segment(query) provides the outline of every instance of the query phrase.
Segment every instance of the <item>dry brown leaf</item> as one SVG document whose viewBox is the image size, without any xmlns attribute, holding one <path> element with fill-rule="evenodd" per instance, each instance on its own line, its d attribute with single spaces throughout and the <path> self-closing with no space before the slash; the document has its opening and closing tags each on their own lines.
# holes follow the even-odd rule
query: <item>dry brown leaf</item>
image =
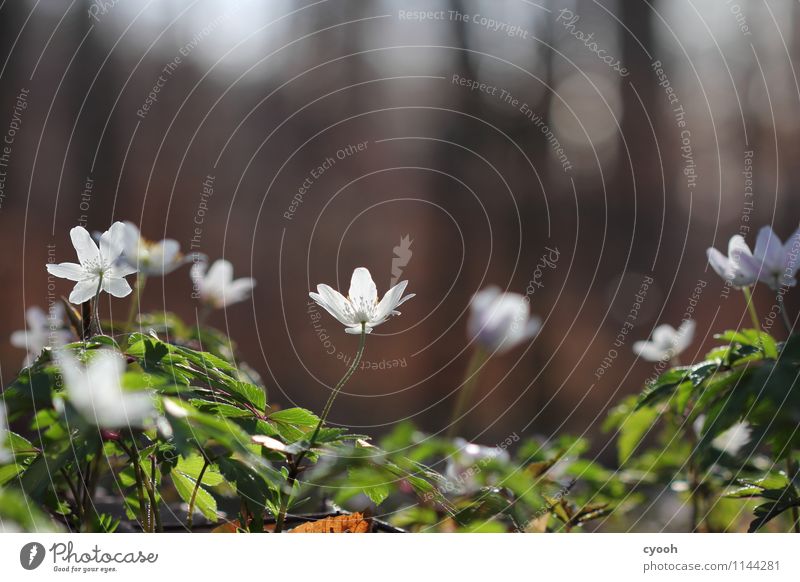
<svg viewBox="0 0 800 582">
<path fill-rule="evenodd" d="M 329 517 L 319 520 L 302 524 L 292 529 L 290 533 L 369 533 L 371 530 L 371 520 L 360 513 L 355 513 L 348 515 L 342 515 L 333 517 Z"/>
</svg>

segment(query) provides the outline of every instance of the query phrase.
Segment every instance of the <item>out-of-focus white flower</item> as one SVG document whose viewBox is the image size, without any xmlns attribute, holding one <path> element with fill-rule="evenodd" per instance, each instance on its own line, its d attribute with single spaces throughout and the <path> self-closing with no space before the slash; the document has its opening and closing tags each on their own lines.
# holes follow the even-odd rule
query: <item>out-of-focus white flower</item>
<svg viewBox="0 0 800 582">
<path fill-rule="evenodd" d="M 500 447 L 490 447 L 471 443 L 460 437 L 454 439 L 453 443 L 459 450 L 448 459 L 444 475 L 447 479 L 447 488 L 453 492 L 461 494 L 477 491 L 480 487 L 477 477 L 483 470 L 484 465 L 493 460 L 508 462 L 510 458 L 508 452 Z"/>
<path fill-rule="evenodd" d="M 770 226 L 765 226 L 760 229 L 754 250 L 753 257 L 758 269 L 758 279 L 768 285 L 771 289 L 775 290 L 784 285 L 794 287 L 797 283 L 796 275 L 800 266 L 800 228 L 794 232 L 784 245 Z"/>
<path fill-rule="evenodd" d="M 5 445 L 8 431 L 8 425 L 4 403 L 0 403 L 0 464 L 9 462 L 12 458 L 11 452 L 7 450 Z"/>
<path fill-rule="evenodd" d="M 69 297 L 70 302 L 80 304 L 90 300 L 97 292 L 99 288 L 116 297 L 126 297 L 132 290 L 124 277 L 136 272 L 136 268 L 119 261 L 122 250 L 122 243 L 125 227 L 122 222 L 115 222 L 107 231 L 102 234 L 98 246 L 85 228 L 78 226 L 71 229 L 70 234 L 72 242 L 78 256 L 79 263 L 46 264 L 46 268 L 51 275 L 77 282 Z"/>
<path fill-rule="evenodd" d="M 209 267 L 204 261 L 197 262 L 193 265 L 190 273 L 197 295 L 202 302 L 214 308 L 221 308 L 248 298 L 256 282 L 253 278 L 247 278 L 233 279 L 233 265 L 228 261 L 220 258 Z"/>
<path fill-rule="evenodd" d="M 151 241 L 142 237 L 138 227 L 130 221 L 124 223 L 122 260 L 128 264 L 138 269 L 139 273 L 148 276 L 161 276 L 166 275 L 190 260 L 180 252 L 180 245 L 176 240 L 166 239 L 159 241 Z"/>
<path fill-rule="evenodd" d="M 468 323 L 468 334 L 484 349 L 491 352 L 505 352 L 534 337 L 541 328 L 541 321 L 538 317 L 530 315 L 529 301 L 523 295 L 508 292 L 504 293 L 497 286 L 491 286 L 473 295 L 470 306 L 471 311 Z"/>
<path fill-rule="evenodd" d="M 395 308 L 416 295 L 412 294 L 402 296 L 409 281 L 402 281 L 388 290 L 379 302 L 376 286 L 368 269 L 359 267 L 354 270 L 351 279 L 351 283 L 347 297 L 323 283 L 317 286 L 317 293 L 309 293 L 310 297 L 346 327 L 346 332 L 352 334 L 362 334 L 362 326 L 365 332 L 370 333 L 373 328 L 384 322 L 392 315 L 401 314 Z"/>
<path fill-rule="evenodd" d="M 151 393 L 147 391 L 128 391 L 123 388 L 121 382 L 125 364 L 122 356 L 110 350 L 100 349 L 84 367 L 68 350 L 56 349 L 54 353 L 65 382 L 65 392 L 70 402 L 86 421 L 99 427 L 110 429 L 134 428 L 143 427 L 155 419 L 156 414 Z"/>
<path fill-rule="evenodd" d="M 747 287 L 756 283 L 759 275 L 759 265 L 745 241 L 741 235 L 733 235 L 729 242 L 727 257 L 715 248 L 707 248 L 707 255 L 709 263 L 716 273 L 737 287 Z"/>
<path fill-rule="evenodd" d="M 26 312 L 26 329 L 13 332 L 10 338 L 10 342 L 13 346 L 27 351 L 27 355 L 23 365 L 28 366 L 34 361 L 45 347 L 63 345 L 69 341 L 72 335 L 64 326 L 64 307 L 59 303 L 54 303 L 47 314 L 40 307 L 31 307 Z"/>
<path fill-rule="evenodd" d="M 685 350 L 693 341 L 696 324 L 694 320 L 684 320 L 677 330 L 668 324 L 662 324 L 654 329 L 651 341 L 638 341 L 633 344 L 634 353 L 646 360 L 655 362 L 663 360 L 669 360 L 677 356 Z"/>
<path fill-rule="evenodd" d="M 721 452 L 735 457 L 739 452 L 750 440 L 752 429 L 751 425 L 746 422 L 738 422 L 720 434 L 711 441 L 711 446 Z M 695 420 L 694 427 L 696 434 L 700 435 L 706 418 L 703 414 Z"/>
</svg>

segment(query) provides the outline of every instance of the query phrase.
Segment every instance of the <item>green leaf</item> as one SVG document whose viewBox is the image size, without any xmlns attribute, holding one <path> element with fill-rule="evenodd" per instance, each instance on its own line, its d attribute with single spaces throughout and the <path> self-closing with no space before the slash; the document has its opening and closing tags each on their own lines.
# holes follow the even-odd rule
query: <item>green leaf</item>
<svg viewBox="0 0 800 582">
<path fill-rule="evenodd" d="M 187 457 L 181 457 L 176 465 L 175 470 L 185 474 L 196 481 L 205 463 L 204 458 L 198 454 L 194 454 Z M 202 481 L 202 485 L 215 486 L 225 481 L 215 465 L 209 463 L 204 472 Z"/>
<path fill-rule="evenodd" d="M 627 416 L 623 421 L 619 429 L 620 433 L 617 442 L 617 448 L 619 463 L 624 464 L 628 460 L 644 436 L 653 425 L 658 418 L 660 413 L 656 408 L 640 408 Z"/>
<path fill-rule="evenodd" d="M 195 495 L 195 508 L 199 510 L 209 521 L 215 522 L 218 520 L 217 511 L 217 503 L 213 496 L 201 486 L 199 486 Z M 187 504 L 191 503 L 192 496 L 195 489 L 196 481 L 180 471 L 173 471 L 171 474 L 172 481 L 179 495 Z"/>
<path fill-rule="evenodd" d="M 391 486 L 394 480 L 392 476 L 387 474 L 376 467 L 358 467 L 348 470 L 348 486 L 362 491 L 374 504 L 379 505 L 389 496 L 391 490 Z"/>
</svg>

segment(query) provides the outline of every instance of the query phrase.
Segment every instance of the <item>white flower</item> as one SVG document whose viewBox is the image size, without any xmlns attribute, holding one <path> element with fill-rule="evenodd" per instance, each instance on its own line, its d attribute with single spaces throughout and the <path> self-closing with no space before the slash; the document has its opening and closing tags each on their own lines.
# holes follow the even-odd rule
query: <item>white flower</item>
<svg viewBox="0 0 800 582">
<path fill-rule="evenodd" d="M 416 295 L 410 294 L 403 297 L 403 293 L 409 281 L 402 281 L 388 290 L 379 302 L 376 286 L 368 269 L 359 266 L 353 273 L 347 298 L 327 285 L 321 284 L 317 286 L 317 293 L 310 292 L 309 296 L 335 318 L 346 327 L 346 332 L 352 334 L 362 334 L 362 325 L 366 334 L 370 333 L 372 329 L 384 322 L 392 315 L 401 314 L 395 308 Z"/>
<path fill-rule="evenodd" d="M 8 427 L 5 407 L 3 403 L 0 403 L 0 464 L 9 462 L 13 458 L 10 451 L 5 448 L 5 443 L 8 431 Z"/>
<path fill-rule="evenodd" d="M 247 299 L 256 283 L 253 278 L 241 278 L 233 281 L 233 268 L 230 262 L 220 258 L 208 268 L 205 261 L 196 262 L 192 267 L 190 275 L 195 287 L 196 294 L 202 302 L 212 307 L 221 308 Z"/>
<path fill-rule="evenodd" d="M 121 383 L 125 362 L 122 356 L 110 350 L 100 349 L 84 367 L 68 350 L 59 349 L 55 351 L 56 360 L 65 382 L 65 392 L 70 402 L 86 421 L 99 427 L 110 429 L 118 429 L 130 427 L 143 427 L 155 418 L 155 410 L 151 393 L 144 391 L 129 391 L 124 389 Z"/>
<path fill-rule="evenodd" d="M 445 471 L 445 475 L 448 481 L 447 488 L 456 493 L 462 494 L 476 491 L 480 486 L 476 477 L 482 470 L 484 465 L 490 461 L 495 460 L 502 462 L 508 462 L 510 458 L 508 453 L 505 449 L 498 447 L 490 447 L 471 443 L 460 437 L 454 440 L 454 445 L 460 449 L 448 459 Z"/>
<path fill-rule="evenodd" d="M 724 453 L 735 457 L 739 452 L 750 440 L 752 429 L 751 425 L 746 422 L 738 422 L 733 425 L 713 439 L 711 442 L 712 447 Z M 704 415 L 700 415 L 696 420 L 694 424 L 694 429 L 696 434 L 700 435 L 706 418 Z"/>
<path fill-rule="evenodd" d="M 709 263 L 715 272 L 735 286 L 740 287 L 747 287 L 756 283 L 759 272 L 758 264 L 750 249 L 741 235 L 734 235 L 729 242 L 727 257 L 715 248 L 707 248 L 707 255 Z"/>
<path fill-rule="evenodd" d="M 26 329 L 13 332 L 10 338 L 10 342 L 13 346 L 27 351 L 27 355 L 23 365 L 28 366 L 34 361 L 45 347 L 50 346 L 62 345 L 70 340 L 72 334 L 64 328 L 64 309 L 60 303 L 53 303 L 48 314 L 38 307 L 31 307 L 26 312 Z"/>
<path fill-rule="evenodd" d="M 149 276 L 161 276 L 166 275 L 187 262 L 187 258 L 180 251 L 180 244 L 174 239 L 165 239 L 157 242 L 148 240 L 141 236 L 140 231 L 133 222 L 125 221 L 122 242 L 123 247 L 122 260 L 131 266 L 136 267 L 141 274 Z"/>
<path fill-rule="evenodd" d="M 120 222 L 115 222 L 106 232 L 101 235 L 98 247 L 87 230 L 79 226 L 73 228 L 70 232 L 71 239 L 77 253 L 80 264 L 73 263 L 47 264 L 47 271 L 54 276 L 77 282 L 69 297 L 70 303 L 81 304 L 95 296 L 99 286 L 104 291 L 116 297 L 126 297 L 132 289 L 124 277 L 136 272 L 136 268 L 118 261 L 122 251 L 122 242 L 125 226 Z"/>
<path fill-rule="evenodd" d="M 646 360 L 654 362 L 671 359 L 679 355 L 692 343 L 696 325 L 695 320 L 688 320 L 683 321 L 677 330 L 668 324 L 663 324 L 656 327 L 652 334 L 652 339 L 648 341 L 638 341 L 633 344 L 634 353 Z"/>
<path fill-rule="evenodd" d="M 783 244 L 770 226 L 765 226 L 760 229 L 756 242 L 753 257 L 758 268 L 758 279 L 774 290 L 778 289 L 781 285 L 792 286 L 797 285 L 796 275 L 800 266 L 800 228 Z"/>
<path fill-rule="evenodd" d="M 467 326 L 469 335 L 484 349 L 491 352 L 505 352 L 535 336 L 541 328 L 541 321 L 538 317 L 530 316 L 529 301 L 522 295 L 515 293 L 503 293 L 497 286 L 491 286 L 473 295 L 470 305 L 471 311 Z"/>
</svg>

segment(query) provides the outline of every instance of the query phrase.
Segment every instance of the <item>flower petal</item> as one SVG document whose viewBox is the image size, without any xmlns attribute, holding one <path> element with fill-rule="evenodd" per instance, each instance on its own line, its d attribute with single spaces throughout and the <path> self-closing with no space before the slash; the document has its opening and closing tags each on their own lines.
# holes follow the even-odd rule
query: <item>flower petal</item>
<svg viewBox="0 0 800 582">
<path fill-rule="evenodd" d="M 123 278 L 109 277 L 105 277 L 102 282 L 102 289 L 113 296 L 119 298 L 124 297 L 131 293 L 132 289 L 127 281 Z"/>
<path fill-rule="evenodd" d="M 395 309 L 401 302 L 402 295 L 407 286 L 408 281 L 402 281 L 386 292 L 386 293 L 376 307 L 374 314 L 374 319 L 379 320 L 384 319 L 395 310 Z M 403 301 L 411 297 L 410 296 L 403 299 Z"/>
<path fill-rule="evenodd" d="M 97 291 L 99 279 L 97 276 L 78 281 L 69 296 L 69 301 L 74 304 L 81 304 L 91 299 Z"/>
<path fill-rule="evenodd" d="M 632 347 L 634 353 L 645 360 L 655 362 L 659 361 L 665 358 L 668 354 L 658 346 L 652 342 L 646 341 L 636 341 Z"/>
<path fill-rule="evenodd" d="M 770 226 L 764 226 L 759 230 L 753 255 L 760 267 L 762 271 L 769 273 L 782 269 L 784 261 L 783 252 L 783 245 L 773 230 Z"/>
<path fill-rule="evenodd" d="M 374 282 L 368 269 L 361 267 L 357 267 L 352 274 L 350 288 L 348 293 L 349 297 L 352 302 L 363 302 L 370 305 L 377 303 L 377 290 Z"/>
<path fill-rule="evenodd" d="M 71 239 L 81 265 L 88 263 L 98 263 L 100 258 L 100 252 L 96 244 L 87 230 L 80 225 L 71 229 L 70 234 Z"/>
<path fill-rule="evenodd" d="M 318 285 L 318 289 L 319 293 L 309 293 L 310 297 L 336 319 L 345 326 L 349 326 L 354 324 L 352 316 L 345 306 L 346 300 L 342 295 L 326 285 Z"/>
<path fill-rule="evenodd" d="M 721 277 L 724 279 L 732 279 L 732 270 L 729 259 L 715 248 L 712 247 L 707 249 L 707 255 L 708 261 L 713 270 Z"/>
<path fill-rule="evenodd" d="M 74 263 L 67 262 L 63 263 L 57 264 L 50 263 L 46 265 L 46 269 L 51 275 L 73 281 L 79 281 L 87 277 L 88 275 L 81 265 Z"/>
<path fill-rule="evenodd" d="M 101 235 L 99 245 L 100 253 L 107 265 L 116 261 L 123 252 L 126 236 L 130 235 L 125 232 L 130 229 L 123 223 L 118 221 L 112 224 L 110 228 Z"/>
<path fill-rule="evenodd" d="M 225 305 L 227 305 L 245 300 L 249 297 L 250 293 L 257 283 L 254 278 L 241 278 L 231 282 L 224 290 Z"/>
</svg>

